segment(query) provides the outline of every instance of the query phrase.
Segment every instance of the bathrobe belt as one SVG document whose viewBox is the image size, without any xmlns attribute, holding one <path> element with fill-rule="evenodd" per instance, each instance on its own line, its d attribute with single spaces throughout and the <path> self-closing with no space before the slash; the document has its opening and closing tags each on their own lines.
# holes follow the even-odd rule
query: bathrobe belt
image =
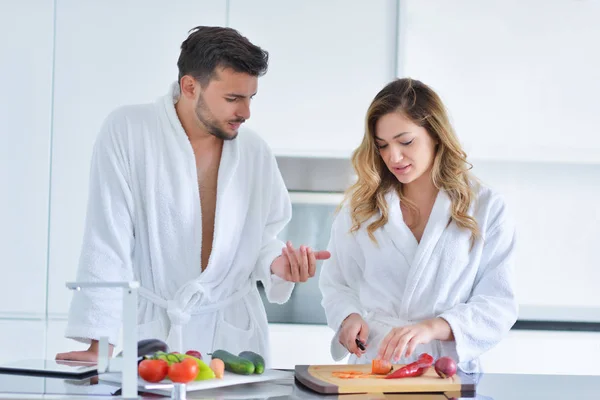
<svg viewBox="0 0 600 400">
<path fill-rule="evenodd" d="M 186 301 L 176 300 L 166 300 L 144 287 L 140 287 L 139 292 L 140 296 L 145 298 L 154 304 L 166 310 L 170 323 L 170 327 L 167 339 L 167 343 L 171 351 L 181 351 L 183 346 L 182 339 L 182 327 L 188 323 L 192 315 L 197 315 L 215 312 L 223 309 L 246 297 L 255 287 L 249 279 L 247 283 L 243 287 L 224 299 L 205 305 L 198 305 L 197 302 L 201 299 L 204 292 L 203 286 L 199 283 L 195 282 L 185 288 L 185 292 L 195 291 L 194 296 L 185 296 L 190 299 Z"/>
</svg>

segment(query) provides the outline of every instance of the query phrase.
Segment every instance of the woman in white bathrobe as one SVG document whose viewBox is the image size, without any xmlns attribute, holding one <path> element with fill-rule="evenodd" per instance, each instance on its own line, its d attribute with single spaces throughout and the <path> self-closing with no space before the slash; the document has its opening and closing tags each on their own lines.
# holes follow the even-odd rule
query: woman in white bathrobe
<svg viewBox="0 0 600 400">
<path fill-rule="evenodd" d="M 336 331 L 331 348 L 333 359 L 340 360 L 351 352 L 349 363 L 367 363 L 377 358 L 408 364 L 425 351 L 434 357 L 451 356 L 464 372 L 481 372 L 479 357 L 501 341 L 516 321 L 518 310 L 513 284 L 513 263 L 515 243 L 515 229 L 501 196 L 477 181 L 469 172 L 470 166 L 453 130 L 441 100 L 431 88 L 417 80 L 399 79 L 390 83 L 377 94 L 368 111 L 364 139 L 351 157 L 358 179 L 350 189 L 332 228 L 329 249 L 333 257 L 323 265 L 320 282 L 328 325 Z M 356 338 L 367 344 L 365 351 L 357 347 Z"/>
</svg>

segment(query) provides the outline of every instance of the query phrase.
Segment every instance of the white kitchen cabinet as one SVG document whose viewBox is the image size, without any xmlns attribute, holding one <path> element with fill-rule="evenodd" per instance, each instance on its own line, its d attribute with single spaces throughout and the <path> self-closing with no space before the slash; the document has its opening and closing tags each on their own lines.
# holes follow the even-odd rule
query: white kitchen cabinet
<svg viewBox="0 0 600 400">
<path fill-rule="evenodd" d="M 247 124 L 265 138 L 278 155 L 334 156 L 348 157 L 361 140 L 364 130 L 364 120 L 369 103 L 380 89 L 395 76 L 396 1 L 390 0 L 323 1 L 315 0 L 291 1 L 269 0 L 230 0 L 229 25 L 269 52 L 270 56 L 269 72 L 259 80 L 258 93 L 252 104 L 252 115 Z"/>
<path fill-rule="evenodd" d="M 600 370 L 596 365 L 596 361 L 600 356 L 600 332 L 564 332 L 542 331 L 512 330 L 503 341 L 480 357 L 485 373 L 551 374 L 578 375 L 600 375 Z M 310 364 L 347 364 L 347 358 L 337 363 L 330 356 L 330 342 L 333 332 L 329 327 L 321 325 L 279 324 L 269 324 L 271 344 L 272 368 L 292 368 L 296 365 Z"/>
<path fill-rule="evenodd" d="M 53 0 L 28 0 L 17 2 L 0 2 L 0 55 L 0 87 L 2 91 L 0 98 L 0 185 L 2 192 L 0 199 L 0 252 L 5 283 L 0 293 L 0 316 L 8 317 L 18 315 L 36 318 L 45 315 L 47 251 L 49 171 L 50 165 L 52 77 L 53 29 Z"/>
<path fill-rule="evenodd" d="M 561 164 L 555 163 L 505 163 L 497 161 L 480 161 L 475 163 L 473 171 L 483 182 L 501 193 L 516 224 L 517 242 L 515 253 L 515 287 L 519 303 L 523 305 L 544 307 L 549 309 L 575 308 L 579 309 L 592 308 L 600 309 L 600 298 L 598 291 L 600 272 L 597 249 L 600 236 L 600 165 Z M 557 318 L 549 313 L 549 320 Z M 536 317 L 535 312 L 527 317 Z"/>
<path fill-rule="evenodd" d="M 67 324 L 66 319 L 49 319 L 47 325 L 46 342 L 45 357 L 48 359 L 54 359 L 57 353 L 63 352 L 84 350 L 88 348 L 88 345 L 74 340 L 65 338 L 64 334 Z"/>
<path fill-rule="evenodd" d="M 168 91 L 170 83 L 177 80 L 177 63 L 181 43 L 187 36 L 189 30 L 198 25 L 224 25 L 226 20 L 226 0 L 191 0 L 172 2 L 158 0 L 100 1 L 58 0 L 56 14 L 56 48 L 54 110 L 54 131 L 51 197 L 49 283 L 49 312 L 52 317 L 67 313 L 71 296 L 64 283 L 75 278 L 82 237 L 87 198 L 89 166 L 93 144 L 102 122 L 110 111 L 124 104 L 153 102 Z"/>
<path fill-rule="evenodd" d="M 41 359 L 44 357 L 45 337 L 45 320 L 28 320 L 8 319 L 6 320 L 0 320 L 0 342 L 2 346 L 0 353 L 0 364 L 11 363 L 23 360 Z M 0 388 L 5 392 L 18 391 L 22 391 L 25 387 L 33 393 L 43 393 L 44 387 L 44 381 L 39 379 L 32 379 L 26 376 L 0 374 Z"/>
<path fill-rule="evenodd" d="M 49 319 L 47 324 L 46 345 L 45 357 L 53 360 L 57 353 L 63 352 L 84 350 L 88 348 L 88 344 L 83 343 L 67 338 L 64 336 L 67 324 L 67 320 L 62 318 L 57 318 L 53 319 Z M 115 355 L 122 350 L 122 333 L 119 336 L 119 343 L 115 348 L 114 353 Z"/>
<path fill-rule="evenodd" d="M 330 344 L 333 332 L 328 326 L 322 325 L 278 324 L 271 323 L 269 326 L 269 331 L 271 343 L 271 356 L 272 368 L 293 369 L 295 365 L 332 364 L 343 364 L 347 363 L 347 358 L 337 362 L 333 360 L 330 354 Z"/>
<path fill-rule="evenodd" d="M 2 343 L 2 349 L 0 352 L 0 364 L 29 359 L 40 359 L 44 357 L 45 339 L 45 320 L 29 320 L 7 319 L 5 320 L 0 320 L 0 343 Z"/>
<path fill-rule="evenodd" d="M 600 53 L 597 49 L 600 36 L 600 1 L 558 1 L 542 2 L 513 0 L 493 1 L 463 0 L 450 1 L 436 0 L 400 0 L 398 54 L 398 74 L 419 79 L 432 86 L 446 103 L 458 134 L 470 157 L 483 159 L 588 163 L 600 163 L 600 137 L 597 133 L 598 93 L 600 89 Z"/>
<path fill-rule="evenodd" d="M 596 361 L 600 358 L 600 332 L 567 332 L 512 330 L 507 337 L 494 348 L 483 355 L 481 360 L 486 373 L 544 374 L 569 375 L 600 375 L 600 369 Z"/>
</svg>

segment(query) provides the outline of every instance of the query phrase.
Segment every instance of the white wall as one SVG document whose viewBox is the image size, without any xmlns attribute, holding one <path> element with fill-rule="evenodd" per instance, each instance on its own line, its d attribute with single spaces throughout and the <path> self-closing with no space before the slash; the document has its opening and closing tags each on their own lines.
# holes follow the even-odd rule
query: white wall
<svg viewBox="0 0 600 400">
<path fill-rule="evenodd" d="M 132 1 L 28 0 L 0 2 L 0 88 L 0 183 L 4 189 L 0 201 L 0 251 L 3 257 L 2 272 L 9 282 L 0 293 L 0 316 L 4 342 L 23 336 L 36 343 L 23 353 L 18 347 L 0 354 L 0 361 L 28 355 L 49 356 L 69 346 L 82 347 L 61 338 L 70 295 L 63 283 L 75 277 L 87 197 L 88 173 L 92 145 L 102 120 L 111 109 L 125 103 L 155 101 L 175 78 L 178 48 L 190 28 L 200 24 L 233 26 L 272 54 L 270 71 L 261 81 L 249 125 L 263 135 L 278 155 L 291 155 L 347 157 L 361 139 L 365 109 L 377 90 L 398 73 L 421 79 L 439 91 L 481 178 L 504 193 L 519 226 L 518 289 L 523 306 L 583 306 L 600 308 L 596 287 L 600 277 L 600 264 L 594 252 L 600 236 L 600 141 L 595 122 L 600 63 L 594 44 L 600 41 L 598 2 L 500 2 L 411 0 L 309 1 L 283 2 L 274 0 Z M 280 364 L 326 361 L 330 334 L 326 327 L 272 326 L 275 361 Z M 510 359 L 524 343 L 533 346 L 536 338 L 518 332 L 488 355 L 492 370 L 509 371 Z M 552 343 L 567 348 L 572 341 L 598 340 L 599 334 L 546 334 L 538 343 Z M 307 335 L 315 344 L 291 355 L 289 343 Z M 537 372 L 563 372 L 549 364 L 533 366 Z"/>
</svg>

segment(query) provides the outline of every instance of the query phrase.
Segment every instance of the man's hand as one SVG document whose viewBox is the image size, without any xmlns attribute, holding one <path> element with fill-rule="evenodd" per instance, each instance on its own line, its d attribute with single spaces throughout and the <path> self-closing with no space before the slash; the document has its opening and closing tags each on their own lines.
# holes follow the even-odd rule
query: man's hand
<svg viewBox="0 0 600 400">
<path fill-rule="evenodd" d="M 332 255 L 327 251 L 314 251 L 307 246 L 301 245 L 299 249 L 295 249 L 289 241 L 282 250 L 282 255 L 276 258 L 271 265 L 271 272 L 284 280 L 292 282 L 306 282 L 311 277 L 315 275 L 317 260 L 326 260 Z"/>
<path fill-rule="evenodd" d="M 87 350 L 81 351 L 74 351 L 62 353 L 58 353 L 55 358 L 57 360 L 80 361 L 89 362 L 97 362 L 98 356 L 98 340 L 92 340 L 90 346 Z M 114 346 L 109 343 L 109 357 L 112 356 Z"/>
</svg>

